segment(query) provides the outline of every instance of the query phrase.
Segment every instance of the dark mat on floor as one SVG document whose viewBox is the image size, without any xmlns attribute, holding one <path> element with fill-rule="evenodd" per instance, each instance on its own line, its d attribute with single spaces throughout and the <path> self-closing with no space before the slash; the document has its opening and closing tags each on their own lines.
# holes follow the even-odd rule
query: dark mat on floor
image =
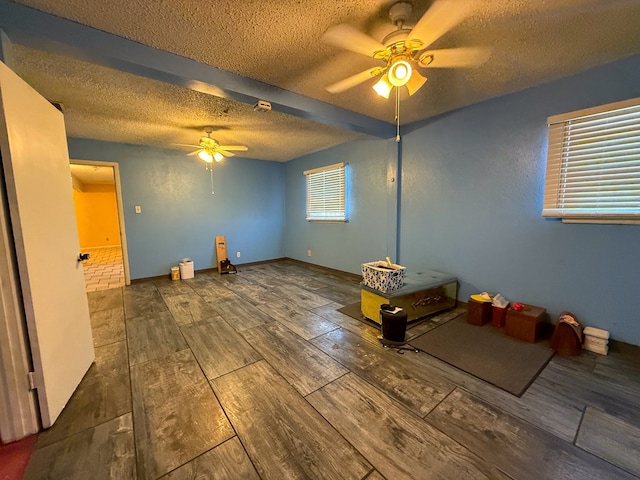
<svg viewBox="0 0 640 480">
<path fill-rule="evenodd" d="M 547 340 L 542 340 L 536 343 L 529 343 L 507 336 L 503 329 L 487 324 L 482 327 L 470 324 L 466 320 L 466 314 L 462 314 L 450 321 L 445 323 L 410 341 L 411 345 L 455 367 L 479 378 L 517 396 L 521 396 L 545 366 L 554 354 Z"/>
<path fill-rule="evenodd" d="M 358 320 L 363 320 L 363 316 L 361 312 L 361 302 L 355 302 L 357 303 L 349 304 L 337 309 L 338 311 Z"/>
</svg>

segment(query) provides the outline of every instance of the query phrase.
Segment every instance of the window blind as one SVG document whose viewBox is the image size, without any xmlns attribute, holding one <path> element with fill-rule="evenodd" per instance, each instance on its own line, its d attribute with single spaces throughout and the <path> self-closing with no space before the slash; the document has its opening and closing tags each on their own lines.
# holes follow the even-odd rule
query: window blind
<svg viewBox="0 0 640 480">
<path fill-rule="evenodd" d="M 543 211 L 543 216 L 560 217 L 567 222 L 622 223 L 640 223 L 640 98 L 548 118 L 549 140 Z"/>
<path fill-rule="evenodd" d="M 345 179 L 345 163 L 339 163 L 311 170 L 305 171 L 307 189 L 306 206 L 306 220 L 311 221 L 327 221 L 346 222 Z"/>
</svg>

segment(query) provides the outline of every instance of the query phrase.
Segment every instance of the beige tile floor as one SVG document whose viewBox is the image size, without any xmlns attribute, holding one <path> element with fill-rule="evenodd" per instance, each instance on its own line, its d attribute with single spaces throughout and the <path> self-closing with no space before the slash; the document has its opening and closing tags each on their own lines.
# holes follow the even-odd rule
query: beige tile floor
<svg viewBox="0 0 640 480">
<path fill-rule="evenodd" d="M 83 249 L 83 253 L 90 253 L 90 258 L 83 262 L 86 290 L 88 292 L 121 287 L 125 285 L 122 251 L 120 246 L 112 246 L 110 247 L 88 248 Z"/>
</svg>

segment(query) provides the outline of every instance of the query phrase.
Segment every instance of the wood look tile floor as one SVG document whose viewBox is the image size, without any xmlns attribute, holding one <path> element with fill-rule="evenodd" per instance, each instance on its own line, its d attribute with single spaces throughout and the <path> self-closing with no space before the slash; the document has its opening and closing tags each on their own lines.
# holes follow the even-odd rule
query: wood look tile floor
<svg viewBox="0 0 640 480">
<path fill-rule="evenodd" d="M 291 261 L 279 261 L 240 268 L 236 276 L 201 272 L 188 281 L 159 280 L 88 293 L 97 359 L 54 426 L 40 434 L 24 478 L 31 479 L 388 479 L 640 479 L 640 348 L 614 342 L 608 357 L 584 352 L 576 357 L 555 356 L 520 399 L 425 354 L 384 349 L 377 340 L 379 329 L 337 312 L 337 308 L 359 300 L 359 277 Z M 409 331 L 408 336 L 422 333 L 464 311 L 460 308 L 429 319 Z"/>
</svg>

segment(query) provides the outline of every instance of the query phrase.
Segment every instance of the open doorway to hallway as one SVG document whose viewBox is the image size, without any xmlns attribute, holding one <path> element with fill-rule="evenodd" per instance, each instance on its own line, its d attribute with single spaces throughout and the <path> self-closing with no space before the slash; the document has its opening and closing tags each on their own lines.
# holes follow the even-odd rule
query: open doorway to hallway
<svg viewBox="0 0 640 480">
<path fill-rule="evenodd" d="M 83 162 L 72 160 L 71 168 L 74 200 L 80 245 L 82 252 L 90 255 L 88 260 L 83 262 L 86 290 L 87 292 L 121 287 L 129 283 L 126 256 L 126 245 L 119 188 L 117 165 L 100 162 Z"/>
<path fill-rule="evenodd" d="M 121 247 L 119 246 L 110 246 L 90 248 L 83 248 L 83 253 L 90 253 L 90 258 L 83 263 L 86 291 L 88 292 L 122 287 L 125 285 L 124 272 Z"/>
</svg>

